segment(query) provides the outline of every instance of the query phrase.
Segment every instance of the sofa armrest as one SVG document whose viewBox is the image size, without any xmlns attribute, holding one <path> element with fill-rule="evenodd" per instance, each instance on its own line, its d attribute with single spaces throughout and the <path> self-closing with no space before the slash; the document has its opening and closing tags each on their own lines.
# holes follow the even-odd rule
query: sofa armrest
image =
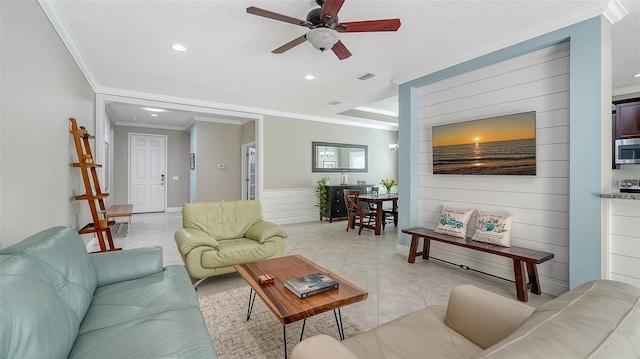
<svg viewBox="0 0 640 359">
<path fill-rule="evenodd" d="M 276 236 L 284 238 L 288 238 L 288 235 L 284 228 L 271 222 L 265 221 L 259 221 L 250 227 L 245 234 L 245 237 L 256 241 L 262 243 L 269 238 Z"/>
<path fill-rule="evenodd" d="M 306 339 L 297 344 L 293 349 L 291 355 L 291 359 L 320 359 L 329 358 L 352 359 L 360 359 L 357 355 L 339 341 L 334 338 L 324 334 L 320 334 Z"/>
<path fill-rule="evenodd" d="M 193 228 L 180 228 L 175 232 L 174 236 L 179 252 L 185 257 L 192 249 L 203 246 L 214 247 L 212 248 L 219 249 L 219 242 L 212 236 L 201 230 Z"/>
<path fill-rule="evenodd" d="M 454 288 L 450 295 L 445 320 L 445 324 L 477 345 L 485 349 L 500 341 L 512 333 L 525 319 L 531 315 L 535 308 L 518 301 L 469 285 L 462 285 Z"/>
<path fill-rule="evenodd" d="M 139 278 L 163 271 L 163 262 L 162 247 L 151 247 L 109 252 L 97 253 L 92 253 L 88 255 L 95 270 L 97 278 L 97 286 L 102 286 L 115 283 Z"/>
</svg>

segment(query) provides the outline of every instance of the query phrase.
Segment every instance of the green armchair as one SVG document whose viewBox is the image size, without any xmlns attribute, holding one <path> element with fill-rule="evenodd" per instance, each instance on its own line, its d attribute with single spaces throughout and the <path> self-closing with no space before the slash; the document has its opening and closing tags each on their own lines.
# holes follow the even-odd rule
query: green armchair
<svg viewBox="0 0 640 359">
<path fill-rule="evenodd" d="M 184 204 L 182 211 L 183 217 L 183 228 L 178 229 L 175 233 L 175 240 L 188 272 L 191 277 L 197 279 L 195 286 L 199 285 L 206 278 L 236 271 L 234 265 L 282 256 L 284 252 L 284 239 L 289 235 L 281 226 L 263 220 L 261 203 L 257 201 L 231 201 L 229 202 L 205 202 Z"/>
</svg>

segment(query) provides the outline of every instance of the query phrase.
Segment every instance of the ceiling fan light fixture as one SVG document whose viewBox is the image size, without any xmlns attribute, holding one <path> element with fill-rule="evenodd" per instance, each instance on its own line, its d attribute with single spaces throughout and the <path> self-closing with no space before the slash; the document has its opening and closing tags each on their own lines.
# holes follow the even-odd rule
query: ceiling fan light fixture
<svg viewBox="0 0 640 359">
<path fill-rule="evenodd" d="M 316 28 L 309 31 L 306 36 L 307 40 L 311 43 L 313 47 L 321 51 L 324 51 L 332 48 L 334 44 L 338 42 L 338 36 L 337 32 L 333 30 L 328 28 L 320 27 L 321 28 Z"/>
</svg>

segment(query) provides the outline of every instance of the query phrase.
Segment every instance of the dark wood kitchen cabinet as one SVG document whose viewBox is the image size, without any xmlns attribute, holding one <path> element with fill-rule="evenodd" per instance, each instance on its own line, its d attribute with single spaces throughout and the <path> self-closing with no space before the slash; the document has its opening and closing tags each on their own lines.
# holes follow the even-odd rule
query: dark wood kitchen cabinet
<svg viewBox="0 0 640 359">
<path fill-rule="evenodd" d="M 615 121 L 615 139 L 640 138 L 640 98 L 635 98 L 635 99 L 613 102 L 616 106 Z"/>
</svg>

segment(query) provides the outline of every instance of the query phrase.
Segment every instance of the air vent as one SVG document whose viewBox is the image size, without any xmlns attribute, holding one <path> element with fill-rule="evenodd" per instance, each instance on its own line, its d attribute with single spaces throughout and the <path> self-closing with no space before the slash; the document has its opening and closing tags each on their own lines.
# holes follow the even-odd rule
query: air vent
<svg viewBox="0 0 640 359">
<path fill-rule="evenodd" d="M 343 103 L 339 101 L 333 101 L 328 103 L 330 105 L 337 105 Z"/>
<path fill-rule="evenodd" d="M 376 76 L 375 74 L 370 73 L 366 73 L 356 78 L 358 80 L 363 81 L 367 80 Z"/>
</svg>

